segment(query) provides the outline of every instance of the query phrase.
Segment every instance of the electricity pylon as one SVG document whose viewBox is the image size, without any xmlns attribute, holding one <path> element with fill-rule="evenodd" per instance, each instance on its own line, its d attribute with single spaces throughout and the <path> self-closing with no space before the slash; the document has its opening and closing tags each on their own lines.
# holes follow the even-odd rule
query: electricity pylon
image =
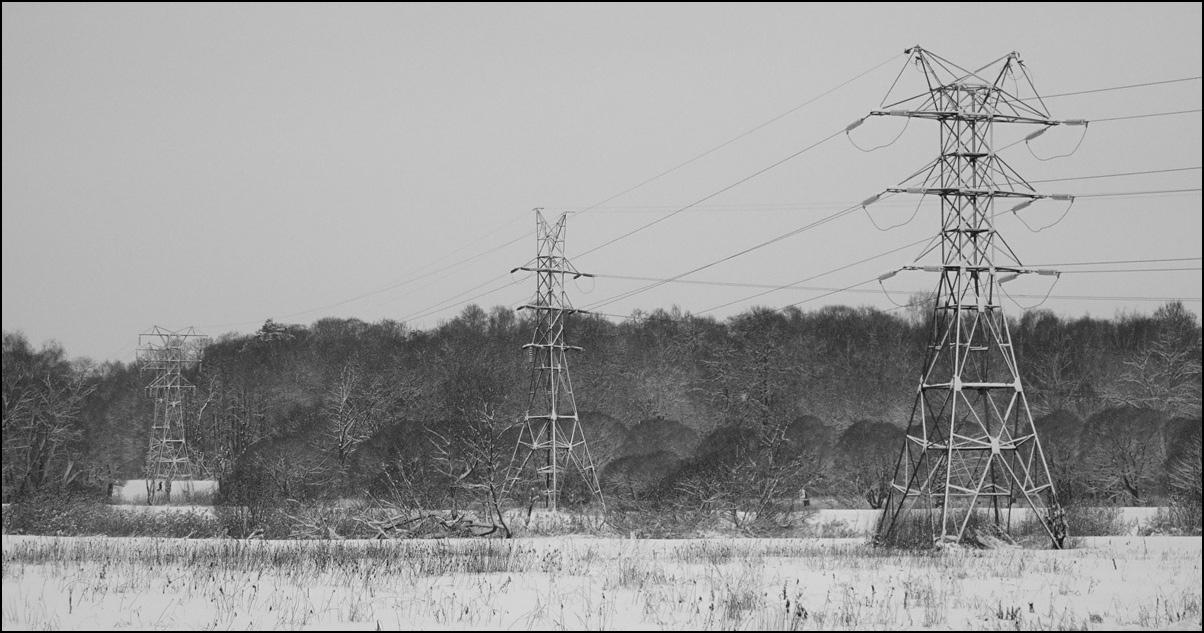
<svg viewBox="0 0 1204 633">
<path fill-rule="evenodd" d="M 140 335 L 137 356 L 142 372 L 153 372 L 154 378 L 145 389 L 147 394 L 154 402 L 154 411 L 145 471 L 147 479 L 148 504 L 166 503 L 170 498 L 172 481 L 191 478 L 193 474 L 185 443 L 186 416 L 195 388 L 183 375 L 184 371 L 200 367 L 201 353 L 208 338 L 191 328 L 176 333 L 156 326 L 149 331 Z"/>
<path fill-rule="evenodd" d="M 1012 512 L 1015 507 L 1029 508 L 1057 549 L 1066 537 L 1065 521 L 1027 402 L 1007 322 L 1001 306 L 1000 284 L 1019 274 L 1055 272 L 1025 269 L 995 229 L 996 199 L 1019 199 L 1018 209 L 1038 199 L 1067 197 L 1040 195 L 995 153 L 993 127 L 997 122 L 1044 126 L 1026 141 L 1052 126 L 1081 124 L 1085 122 L 1051 120 L 1016 52 L 971 72 L 916 46 L 908 51 L 930 89 L 870 114 L 936 120 L 940 127 L 940 155 L 912 178 L 921 178 L 921 186 L 893 188 L 886 191 L 940 197 L 941 229 L 927 253 L 940 249 L 942 265 L 901 269 L 936 271 L 940 275 L 923 373 L 901 454 L 875 540 L 880 545 L 907 544 L 918 535 L 939 545 L 962 542 L 990 525 L 984 533 L 1009 536 L 1020 521 Z M 1021 99 L 1021 89 L 1032 95 Z"/>
<path fill-rule="evenodd" d="M 540 209 L 536 209 L 537 256 L 529 265 L 513 269 L 535 273 L 537 290 L 533 300 L 518 309 L 534 310 L 536 324 L 532 342 L 524 346 L 531 360 L 529 400 L 507 479 L 507 489 L 512 488 L 522 477 L 532 456 L 536 457 L 536 473 L 543 477 L 544 487 L 542 494 L 545 506 L 552 510 L 558 509 L 567 466 L 574 466 L 593 495 L 603 504 L 597 473 L 579 420 L 565 351 L 582 349 L 565 344 L 564 333 L 566 316 L 584 311 L 572 308 L 564 289 L 565 277 L 593 277 L 577 271 L 564 255 L 566 215 L 562 214 L 555 224 L 547 223 Z"/>
</svg>

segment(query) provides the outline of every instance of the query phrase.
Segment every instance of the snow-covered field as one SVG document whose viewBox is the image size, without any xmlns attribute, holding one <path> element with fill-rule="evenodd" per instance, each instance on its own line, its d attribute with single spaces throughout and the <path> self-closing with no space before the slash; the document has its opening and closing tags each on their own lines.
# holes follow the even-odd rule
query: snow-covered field
<svg viewBox="0 0 1204 633">
<path fill-rule="evenodd" d="M 81 538 L 4 536 L 2 622 L 4 630 L 146 628 L 197 629 L 756 629 L 1024 629 L 1075 628 L 1110 630 L 1121 628 L 1201 630 L 1201 539 L 1189 537 L 1107 537 L 1080 539 L 1076 549 L 1059 551 L 949 549 L 938 553 L 908 554 L 871 549 L 858 539 L 762 539 L 644 540 L 580 538 L 414 541 L 262 541 Z"/>
<path fill-rule="evenodd" d="M 197 503 L 201 504 L 211 502 L 218 491 L 218 482 L 214 480 L 196 480 L 181 479 L 172 482 L 170 503 L 183 504 Z M 143 505 L 147 503 L 147 479 L 125 481 L 113 487 L 110 496 L 113 502 L 121 504 Z"/>
<path fill-rule="evenodd" d="M 819 509 L 811 512 L 804 521 L 810 535 L 825 536 L 842 536 L 873 535 L 881 510 L 855 509 Z M 1118 526 L 1125 534 L 1136 535 L 1153 522 L 1162 508 L 1152 507 L 1118 507 Z M 116 510 L 132 512 L 173 513 L 191 513 L 210 516 L 215 516 L 214 506 L 201 505 L 169 505 L 153 506 L 124 504 L 111 506 Z M 1022 521 L 1030 518 L 1026 509 L 1016 509 L 1015 520 Z M 555 520 L 544 520 L 541 526 L 546 532 L 554 527 Z M 517 526 L 522 520 L 521 513 L 515 513 L 511 523 Z"/>
<path fill-rule="evenodd" d="M 858 534 L 871 535 L 874 531 L 880 516 L 881 510 L 851 509 L 822 509 L 814 512 L 808 519 L 808 524 L 814 528 L 822 528 L 827 525 L 829 532 L 847 531 Z M 1161 510 L 1165 512 L 1166 508 L 1150 507 L 1117 507 L 1117 527 L 1130 535 L 1137 535 L 1142 529 L 1152 524 Z M 1017 508 L 1012 510 L 1013 521 L 1020 522 L 1032 520 L 1032 513 L 1026 508 Z"/>
</svg>

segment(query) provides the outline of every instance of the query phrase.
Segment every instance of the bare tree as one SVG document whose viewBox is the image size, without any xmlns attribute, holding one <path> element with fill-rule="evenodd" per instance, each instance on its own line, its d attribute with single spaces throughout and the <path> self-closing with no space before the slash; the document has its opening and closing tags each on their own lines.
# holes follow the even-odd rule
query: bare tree
<svg viewBox="0 0 1204 633">
<path fill-rule="evenodd" d="M 668 482 L 670 506 L 677 511 L 726 516 L 737 529 L 750 533 L 789 522 L 800 492 L 819 483 L 830 464 L 830 458 L 824 455 L 812 432 L 808 432 L 807 424 L 784 424 L 771 422 L 753 428 L 730 426 L 719 429 L 704 440 L 695 459 Z"/>
<path fill-rule="evenodd" d="M 369 438 L 382 427 L 387 420 L 387 411 L 389 407 L 388 391 L 382 381 L 366 376 L 357 360 L 353 359 L 342 367 L 339 379 L 327 392 L 322 409 L 328 422 L 324 435 L 333 445 L 340 472 L 346 469 L 348 459 L 356 447 Z"/>
<path fill-rule="evenodd" d="M 1061 332 L 1054 340 L 1050 342 L 1038 353 L 1024 359 L 1024 364 L 1027 375 L 1026 390 L 1031 392 L 1035 410 L 1046 413 L 1061 410 L 1073 411 L 1078 409 L 1084 387 L 1087 381 L 1087 375 L 1079 368 L 1076 357 L 1075 344 L 1065 332 Z"/>
<path fill-rule="evenodd" d="M 1088 493 L 1113 497 L 1126 497 L 1133 502 L 1142 503 L 1157 483 L 1165 457 L 1165 445 L 1163 439 L 1163 419 L 1161 414 L 1154 411 L 1125 407 L 1106 411 L 1092 418 L 1086 429 L 1084 459 L 1091 475 L 1087 480 Z"/>
<path fill-rule="evenodd" d="M 1172 516 L 1178 519 L 1181 528 L 1191 533 L 1199 534 L 1204 520 L 1204 475 L 1201 463 L 1201 450 L 1202 446 L 1200 420 L 1183 419 L 1176 421 L 1179 428 L 1173 432 L 1168 428 L 1168 457 L 1166 465 L 1166 476 L 1171 494 Z"/>
<path fill-rule="evenodd" d="M 1125 361 L 1125 368 L 1114 388 L 1106 397 L 1112 403 L 1159 410 L 1175 415 L 1201 415 L 1201 332 L 1195 317 L 1179 302 L 1173 302 L 1161 307 L 1155 314 L 1156 334 L 1154 341 L 1135 358 Z"/>
<path fill-rule="evenodd" d="M 863 498 L 873 510 L 883 507 L 893 478 L 903 433 L 899 428 L 886 423 L 865 421 L 858 421 L 844 431 L 835 447 L 835 466 L 838 482 L 836 488 Z"/>
<path fill-rule="evenodd" d="M 5 496 L 23 497 L 51 484 L 69 484 L 79 472 L 74 469 L 76 444 L 83 434 L 77 422 L 85 399 L 96 387 L 86 383 L 84 374 L 76 371 L 64 360 L 61 348 L 49 347 L 34 353 L 21 335 L 5 334 L 3 348 L 3 486 Z"/>
<path fill-rule="evenodd" d="M 807 372 L 797 355 L 797 342 L 790 337 L 785 318 L 776 311 L 760 310 L 733 320 L 727 340 L 703 361 L 708 379 L 701 388 L 723 413 L 726 424 L 704 441 L 691 472 L 676 484 L 679 502 L 707 511 L 717 511 L 728 515 L 739 529 L 750 531 L 786 517 L 800 490 L 817 483 L 831 458 L 817 449 L 822 445 L 820 428 L 799 415 L 795 387 Z"/>
<path fill-rule="evenodd" d="M 503 491 L 514 446 L 514 436 L 510 431 L 516 426 L 501 419 L 495 406 L 483 405 L 478 411 L 466 413 L 462 423 L 451 428 L 435 428 L 433 424 L 427 427 L 435 453 L 435 464 L 440 473 L 448 478 L 452 489 L 466 492 L 480 500 L 486 506 L 486 514 L 491 515 L 488 531 L 476 535 L 486 535 L 500 529 L 505 538 L 510 538 L 512 533 L 506 522 L 503 504 Z"/>
</svg>

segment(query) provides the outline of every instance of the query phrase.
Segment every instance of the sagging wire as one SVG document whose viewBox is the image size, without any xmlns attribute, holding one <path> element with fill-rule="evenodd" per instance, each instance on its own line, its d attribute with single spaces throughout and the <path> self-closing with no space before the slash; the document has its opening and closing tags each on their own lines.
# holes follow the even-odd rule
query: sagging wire
<svg viewBox="0 0 1204 633">
<path fill-rule="evenodd" d="M 902 268 L 889 271 L 881 275 L 877 279 L 878 283 L 886 299 L 898 308 L 903 309 L 910 307 L 913 304 L 901 304 L 895 301 L 886 288 L 883 282 L 898 274 L 903 269 Z"/>
<path fill-rule="evenodd" d="M 1069 201 L 1067 207 L 1059 218 L 1049 225 L 1034 229 L 1018 212 L 1032 204 L 1040 198 L 1033 198 L 1019 204 L 1014 207 L 1009 211 L 1022 222 L 1030 232 L 1037 233 L 1057 225 L 1066 218 L 1075 201 L 1075 196 L 1064 194 L 1055 194 L 1047 197 L 1052 200 Z"/>
<path fill-rule="evenodd" d="M 1025 306 L 1020 303 L 1010 294 L 1004 289 L 1004 284 L 1017 278 L 1020 273 L 1012 273 L 999 278 L 996 280 L 1000 291 L 1014 304 L 1023 311 L 1031 310 L 1041 307 L 1050 297 L 1053 289 L 1060 280 L 1061 272 L 1056 270 L 1048 270 L 1041 269 L 1027 272 L 1035 272 L 1039 275 L 1046 276 L 1055 276 L 1054 282 L 1050 285 L 1041 301 L 1034 305 L 1030 306 Z"/>
<path fill-rule="evenodd" d="M 907 225 L 914 220 L 917 215 L 926 194 L 921 194 L 920 200 L 917 204 L 911 216 L 903 222 L 883 228 L 877 223 L 869 212 L 867 207 L 877 202 L 885 195 L 881 193 L 870 197 L 863 201 L 860 206 L 865 212 L 871 223 L 877 230 L 884 232 Z"/>
<path fill-rule="evenodd" d="M 1040 161 L 1048 161 L 1071 156 L 1076 153 L 1084 141 L 1087 132 L 1088 120 L 1075 119 L 1062 121 L 1059 123 L 1065 125 L 1082 126 L 1083 130 L 1081 135 L 1074 147 L 1069 153 L 1046 157 L 1042 157 L 1038 155 L 1032 150 L 1031 141 L 1048 131 L 1053 126 L 1047 126 L 1025 137 L 1024 142 L 1030 153 L 1035 158 Z"/>
<path fill-rule="evenodd" d="M 857 144 L 851 137 L 851 131 L 864 123 L 868 117 L 862 117 L 847 126 L 845 130 L 846 137 L 853 146 L 861 152 L 868 153 L 891 146 L 899 140 L 909 127 L 912 117 L 906 117 L 905 124 L 898 134 L 890 141 L 881 145 L 866 149 Z"/>
<path fill-rule="evenodd" d="M 574 285 L 581 294 L 588 295 L 592 294 L 596 289 L 596 280 L 595 275 L 590 274 L 588 275 L 573 276 L 573 281 Z M 591 283 L 588 291 L 583 289 L 578 281 L 579 277 L 585 277 L 590 279 Z"/>
</svg>

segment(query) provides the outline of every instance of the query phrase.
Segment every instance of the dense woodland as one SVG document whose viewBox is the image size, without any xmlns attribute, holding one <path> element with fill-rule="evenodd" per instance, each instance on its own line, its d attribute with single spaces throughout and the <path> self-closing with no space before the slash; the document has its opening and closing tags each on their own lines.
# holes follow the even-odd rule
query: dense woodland
<svg viewBox="0 0 1204 633">
<path fill-rule="evenodd" d="M 610 506 L 651 507 L 666 503 L 703 511 L 742 508 L 761 511 L 806 492 L 854 508 L 880 505 L 911 411 L 928 329 L 921 309 L 909 312 L 831 307 L 813 311 L 755 309 L 723 321 L 663 310 L 614 323 L 600 317 L 578 316 L 569 321 L 568 342 L 585 348 L 570 357 L 576 403 Z M 324 319 L 307 326 L 268 322 L 254 335 L 227 335 L 209 341 L 202 368 L 188 377 L 196 386 L 187 432 L 198 477 L 220 479 L 227 502 L 323 501 L 372 498 L 435 508 L 494 490 L 514 450 L 515 424 L 525 410 L 530 368 L 522 344 L 530 342 L 533 324 L 509 309 L 471 306 L 433 330 L 417 331 L 397 322 Z M 1148 315 L 1066 319 L 1047 311 L 1028 312 L 1011 326 L 1030 404 L 1063 502 L 1141 504 L 1200 499 L 1201 329 L 1196 317 L 1173 302 Z M 55 344 L 36 349 L 19 333 L 3 334 L 3 494 L 8 502 L 51 490 L 104 490 L 105 483 L 143 476 L 152 407 L 143 389 L 149 380 L 135 365 L 71 359 Z M 579 482 L 568 482 L 564 500 L 571 505 L 592 503 Z M 527 505 L 527 492 L 513 491 L 506 504 Z"/>
</svg>

